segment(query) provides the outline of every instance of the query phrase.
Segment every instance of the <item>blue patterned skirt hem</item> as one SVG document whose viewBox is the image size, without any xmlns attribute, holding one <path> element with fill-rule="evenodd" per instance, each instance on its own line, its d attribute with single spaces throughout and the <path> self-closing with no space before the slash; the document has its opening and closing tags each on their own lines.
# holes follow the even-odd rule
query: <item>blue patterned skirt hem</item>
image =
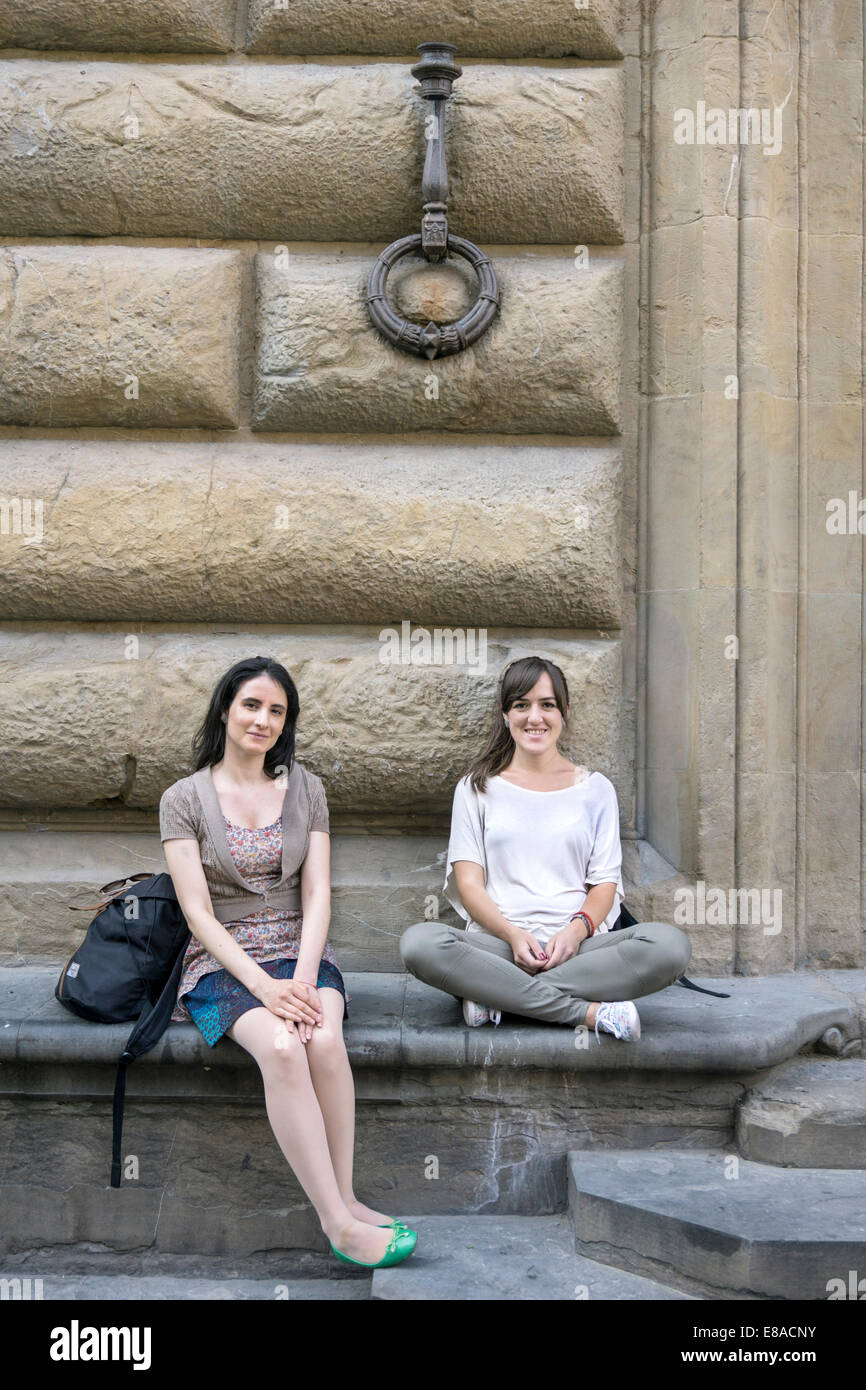
<svg viewBox="0 0 866 1390">
<path fill-rule="evenodd" d="M 250 1009 L 262 1007 L 261 1002 L 227 970 L 221 969 L 202 976 L 192 990 L 182 996 L 182 1001 L 208 1045 L 213 1047 L 238 1018 Z M 345 984 L 338 968 L 328 962 L 320 961 L 317 988 L 333 988 L 339 990 L 344 1000 L 344 1017 L 348 1015 Z M 297 965 L 297 959 L 277 959 L 260 963 L 262 968 L 274 979 L 292 979 Z"/>
</svg>

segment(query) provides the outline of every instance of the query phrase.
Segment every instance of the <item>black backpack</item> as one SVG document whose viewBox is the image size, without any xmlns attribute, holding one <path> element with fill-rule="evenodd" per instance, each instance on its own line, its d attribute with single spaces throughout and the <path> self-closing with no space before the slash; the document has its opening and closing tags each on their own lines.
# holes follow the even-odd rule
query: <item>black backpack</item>
<svg viewBox="0 0 866 1390">
<path fill-rule="evenodd" d="M 722 998 L 729 998 L 731 994 L 709 990 L 695 984 L 684 975 L 674 982 L 691 990 Z M 615 931 L 620 929 L 624 929 L 633 925 L 639 925 L 638 921 L 622 903 L 620 910 L 620 916 L 616 924 L 611 930 Z"/>
<path fill-rule="evenodd" d="M 92 908 L 71 907 L 75 910 L 98 909 L 88 927 L 84 940 L 65 965 L 55 989 L 55 998 L 77 1016 L 100 1023 L 135 1022 L 118 1063 L 113 1103 L 113 1129 L 111 1187 L 120 1187 L 121 1143 L 127 1065 L 154 1047 L 168 1025 L 174 1006 L 190 932 L 178 902 L 170 874 L 138 874 L 105 885 L 99 892 L 109 896 Z"/>
</svg>

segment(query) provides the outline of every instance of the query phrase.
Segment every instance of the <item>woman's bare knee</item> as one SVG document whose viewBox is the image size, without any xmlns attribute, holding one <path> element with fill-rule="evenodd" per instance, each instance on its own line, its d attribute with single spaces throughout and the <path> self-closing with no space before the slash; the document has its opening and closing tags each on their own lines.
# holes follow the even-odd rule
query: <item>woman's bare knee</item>
<svg viewBox="0 0 866 1390">
<path fill-rule="evenodd" d="M 251 1054 L 264 1074 L 289 1074 L 305 1063 L 304 1048 L 296 1029 L 288 1025 L 287 1021 L 263 1008 L 257 1008 L 242 1015 L 227 1032 L 230 1037 Z"/>
<path fill-rule="evenodd" d="M 323 1025 L 312 1028 L 312 1036 L 305 1045 L 313 1065 L 317 1063 L 340 1065 L 347 1056 L 342 1026 L 345 1008 L 344 1000 L 341 991 L 329 988 L 324 988 L 319 991 L 323 1014 Z"/>
</svg>

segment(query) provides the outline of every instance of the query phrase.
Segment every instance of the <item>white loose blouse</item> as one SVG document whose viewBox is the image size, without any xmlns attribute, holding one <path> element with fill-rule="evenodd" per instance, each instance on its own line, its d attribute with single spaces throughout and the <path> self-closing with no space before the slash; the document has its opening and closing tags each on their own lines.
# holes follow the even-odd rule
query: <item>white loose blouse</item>
<svg viewBox="0 0 866 1390">
<path fill-rule="evenodd" d="M 508 921 L 533 933 L 543 948 L 581 906 L 591 885 L 614 882 L 617 888 L 610 913 L 596 929 L 600 932 L 610 931 L 618 919 L 623 896 L 619 812 L 615 787 L 605 775 L 578 768 L 573 786 L 542 792 L 520 787 L 498 776 L 488 777 L 484 794 L 472 789 L 468 775 L 455 788 L 444 895 L 473 931 L 485 930 L 471 919 L 460 898 L 453 867 L 456 861 L 466 860 L 482 865 L 487 893 Z"/>
</svg>

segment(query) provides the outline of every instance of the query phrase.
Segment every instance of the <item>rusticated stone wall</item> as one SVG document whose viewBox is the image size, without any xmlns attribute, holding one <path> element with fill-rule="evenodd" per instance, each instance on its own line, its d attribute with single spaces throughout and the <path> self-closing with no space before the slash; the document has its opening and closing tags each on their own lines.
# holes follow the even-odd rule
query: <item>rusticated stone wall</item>
<svg viewBox="0 0 866 1390">
<path fill-rule="evenodd" d="M 217 675 L 235 658 L 269 650 L 287 663 L 300 685 L 300 756 L 325 779 L 336 828 L 387 833 L 402 864 L 410 830 L 444 835 L 452 786 L 485 731 L 498 672 L 513 655 L 542 650 L 562 664 L 574 689 L 568 751 L 612 777 L 620 799 L 629 903 L 639 916 L 671 918 L 695 886 L 782 893 L 782 926 L 725 920 L 690 924 L 696 972 L 862 964 L 862 536 L 828 534 L 826 500 L 863 487 L 863 19 L 856 7 L 749 0 L 596 0 L 586 8 L 497 0 L 471 14 L 454 0 L 214 0 L 103 0 L 0 1 L 0 813 L 19 903 L 57 893 L 40 864 L 20 883 L 23 833 L 44 825 L 46 838 L 117 832 L 145 858 L 152 854 L 160 790 L 187 770 L 188 741 Z M 369 325 L 362 294 L 377 252 L 418 226 L 424 109 L 410 69 L 419 41 L 454 41 L 463 70 L 447 114 L 451 228 L 492 254 L 504 293 L 492 330 L 467 353 L 432 363 L 396 352 Z M 413 321 L 455 319 L 475 294 L 472 272 L 409 262 L 391 277 L 393 301 Z M 383 663 L 383 631 L 405 625 L 485 637 L 485 669 Z M 676 112 L 701 105 L 779 111 L 779 152 L 752 142 L 679 142 Z M 15 921 L 0 942 L 15 960 L 55 952 L 60 931 Z"/>
</svg>

